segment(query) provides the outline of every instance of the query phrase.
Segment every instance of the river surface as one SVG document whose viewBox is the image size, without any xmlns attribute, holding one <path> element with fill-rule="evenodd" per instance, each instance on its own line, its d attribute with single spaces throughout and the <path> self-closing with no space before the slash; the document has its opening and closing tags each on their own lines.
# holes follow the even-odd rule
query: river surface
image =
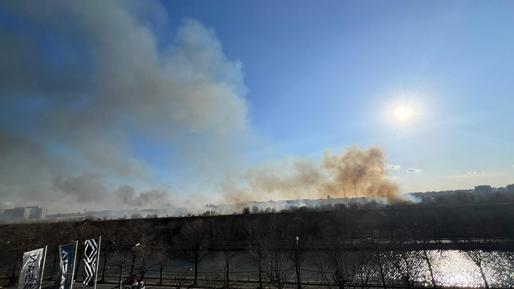
<svg viewBox="0 0 514 289">
<path fill-rule="evenodd" d="M 386 282 L 401 284 L 407 274 L 414 283 L 432 287 L 432 279 L 428 263 L 430 262 L 433 278 L 437 286 L 484 287 L 485 281 L 492 287 L 508 287 L 514 285 L 514 252 L 489 252 L 475 251 L 475 255 L 457 250 L 433 250 L 424 255 L 420 251 L 412 252 L 385 252 L 380 254 L 383 271 Z M 318 253 L 310 252 L 301 254 L 302 282 L 320 282 L 327 281 L 320 272 L 324 271 L 326 276 L 330 270 L 329 262 L 323 261 L 327 254 L 320 258 Z M 250 254 L 243 252 L 239 252 L 230 257 L 230 278 L 234 280 L 257 280 L 257 270 Z M 223 253 L 215 252 L 207 255 L 202 261 L 199 267 L 199 278 L 223 280 L 224 276 L 225 263 Z M 168 262 L 164 269 L 164 277 L 192 277 L 192 264 L 177 258 Z M 375 258 L 369 258 L 366 265 L 368 282 L 378 284 L 381 280 L 378 267 Z M 286 262 L 282 265 L 287 279 L 291 281 L 295 280 L 294 267 L 288 252 L 285 256 Z M 155 261 L 150 266 L 147 276 L 158 277 L 159 267 Z M 345 269 L 349 271 L 357 268 L 349 263 L 352 256 L 345 256 Z M 355 284 L 362 281 L 358 274 L 348 274 Z M 372 253 L 368 253 L 368 256 L 377 256 Z M 266 280 L 267 274 L 262 277 Z M 482 276 L 480 268 L 483 272 Z"/>
</svg>

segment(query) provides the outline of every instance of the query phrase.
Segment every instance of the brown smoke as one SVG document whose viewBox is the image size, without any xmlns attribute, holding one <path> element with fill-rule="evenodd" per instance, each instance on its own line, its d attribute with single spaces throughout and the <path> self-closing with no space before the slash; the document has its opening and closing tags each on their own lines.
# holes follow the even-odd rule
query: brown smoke
<svg viewBox="0 0 514 289">
<path fill-rule="evenodd" d="M 324 198 L 328 195 L 332 197 L 364 197 L 385 199 L 390 203 L 405 201 L 404 197 L 400 194 L 398 185 L 387 179 L 387 167 L 384 153 L 380 148 L 374 147 L 364 150 L 352 146 L 340 155 L 336 155 L 326 152 L 320 166 L 308 161 L 296 161 L 292 167 L 284 168 L 262 168 L 249 171 L 242 176 L 243 182 L 228 183 L 223 187 L 227 201 L 232 204 L 279 199 Z"/>
<path fill-rule="evenodd" d="M 404 199 L 399 193 L 399 189 L 397 185 L 386 178 L 387 172 L 385 159 L 383 151 L 379 148 L 373 147 L 367 150 L 363 150 L 353 147 L 346 151 L 343 155 L 339 156 L 325 153 L 323 167 L 328 172 L 330 179 L 320 188 L 325 194 L 343 197 L 359 197 L 361 196 L 375 198 L 384 198 L 391 202 L 397 202 Z"/>
</svg>

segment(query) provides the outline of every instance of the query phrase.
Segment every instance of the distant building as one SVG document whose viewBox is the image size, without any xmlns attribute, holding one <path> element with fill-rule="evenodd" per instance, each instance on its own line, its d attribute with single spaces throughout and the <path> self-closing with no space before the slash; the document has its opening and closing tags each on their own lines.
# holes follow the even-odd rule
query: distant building
<svg viewBox="0 0 514 289">
<path fill-rule="evenodd" d="M 35 207 L 28 207 L 26 208 L 29 212 L 28 213 L 28 218 L 34 220 L 46 219 L 47 212 L 45 208 Z"/>
<path fill-rule="evenodd" d="M 489 185 L 478 185 L 480 186 L 475 186 L 475 190 L 474 188 L 475 193 L 482 194 L 489 194 L 493 192 L 493 190 L 491 186 Z"/>
<path fill-rule="evenodd" d="M 11 221 L 37 220 L 46 219 L 46 209 L 38 207 L 16 207 L 16 208 L 4 210 L 2 216 L 4 220 Z"/>
<path fill-rule="evenodd" d="M 16 208 L 4 210 L 3 215 L 4 219 L 11 221 L 23 220 L 28 219 L 28 213 L 26 209 L 22 207 L 16 207 Z"/>
</svg>

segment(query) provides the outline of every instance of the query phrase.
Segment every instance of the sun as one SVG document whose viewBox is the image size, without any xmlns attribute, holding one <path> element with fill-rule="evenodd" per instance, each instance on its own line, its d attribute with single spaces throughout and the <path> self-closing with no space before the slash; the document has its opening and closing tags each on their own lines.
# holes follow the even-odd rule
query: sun
<svg viewBox="0 0 514 289">
<path fill-rule="evenodd" d="M 412 118 L 414 112 L 411 106 L 407 105 L 401 105 L 397 107 L 396 107 L 394 111 L 394 117 L 398 120 L 404 122 Z"/>
</svg>

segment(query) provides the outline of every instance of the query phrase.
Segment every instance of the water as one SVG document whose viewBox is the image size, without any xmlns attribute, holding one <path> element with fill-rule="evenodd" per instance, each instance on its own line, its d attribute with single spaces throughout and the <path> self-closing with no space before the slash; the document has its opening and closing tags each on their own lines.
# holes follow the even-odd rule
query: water
<svg viewBox="0 0 514 289">
<path fill-rule="evenodd" d="M 485 285 L 478 266 L 469 257 L 465 252 L 457 251 L 453 251 L 430 252 L 431 257 L 434 258 L 434 268 L 437 283 L 450 286 L 482 287 Z M 495 252 L 479 252 L 484 255 L 483 268 L 486 279 L 491 286 L 500 287 L 506 287 L 514 284 L 514 259 L 512 259 L 513 253 Z"/>
<path fill-rule="evenodd" d="M 484 278 L 491 287 L 508 287 L 514 285 L 514 252 L 491 252 L 475 251 L 475 263 L 468 253 L 456 250 L 432 250 L 426 252 L 426 258 L 422 251 L 397 252 L 382 252 L 378 255 L 382 264 L 384 276 L 387 283 L 405 284 L 407 277 L 412 284 L 431 287 L 432 280 L 428 264 L 430 261 L 435 282 L 439 286 L 484 287 Z M 341 258 L 338 266 L 341 270 L 346 272 L 344 277 L 347 282 L 358 284 L 367 278 L 367 284 L 381 284 L 381 279 L 376 252 L 341 252 Z M 334 256 L 340 253 L 326 252 L 309 252 L 301 254 L 302 264 L 302 281 L 311 283 L 329 281 L 333 283 L 334 279 L 327 277 L 335 267 Z M 247 252 L 238 252 L 230 259 L 230 279 L 235 280 L 257 280 L 257 271 L 255 263 Z M 206 256 L 199 265 L 199 278 L 214 280 L 223 280 L 225 267 L 224 256 L 221 252 L 213 252 Z M 164 268 L 164 277 L 192 277 L 191 264 L 175 257 Z M 295 277 L 294 264 L 290 252 L 282 254 L 286 262 L 281 264 L 285 278 L 294 283 Z M 151 261 L 147 277 L 158 277 L 159 266 Z M 269 274 L 264 273 L 263 277 L 266 281 Z M 484 271 L 484 276 L 480 273 L 480 267 Z M 262 265 L 266 267 L 266 260 Z"/>
</svg>

